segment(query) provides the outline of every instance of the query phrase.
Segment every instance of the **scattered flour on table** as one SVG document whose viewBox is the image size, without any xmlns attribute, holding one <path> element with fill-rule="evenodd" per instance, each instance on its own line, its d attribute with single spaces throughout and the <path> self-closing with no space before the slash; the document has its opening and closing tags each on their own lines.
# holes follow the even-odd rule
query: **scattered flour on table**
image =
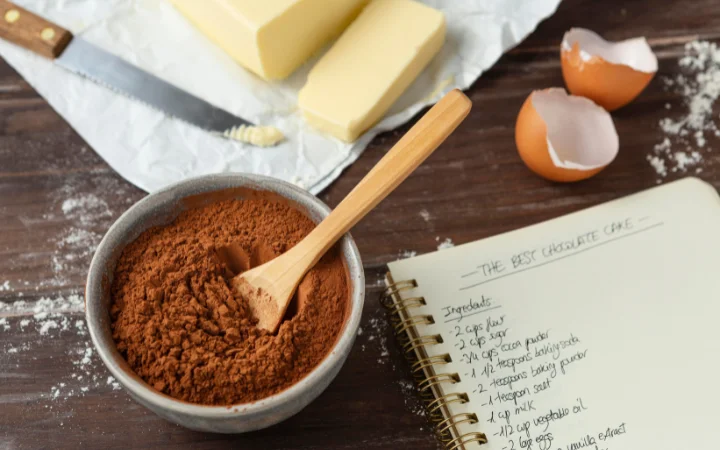
<svg viewBox="0 0 720 450">
<path fill-rule="evenodd" d="M 432 216 L 431 215 L 427 209 L 421 209 L 419 213 L 422 218 L 425 222 L 429 222 L 430 221 Z"/>
<path fill-rule="evenodd" d="M 118 390 L 121 388 L 119 383 L 115 381 L 115 378 L 109 375 L 106 381 L 106 385 L 112 386 L 113 390 Z"/>
<path fill-rule="evenodd" d="M 406 259 L 411 258 L 417 256 L 417 252 L 416 251 L 408 250 L 402 250 L 398 252 L 398 258 L 401 259 Z"/>
<path fill-rule="evenodd" d="M 36 301 L 31 301 L 19 300 L 12 302 L 0 302 L 0 315 L 23 316 L 31 316 L 35 321 L 42 320 L 47 318 L 60 317 L 64 314 L 75 313 L 82 313 L 84 310 L 84 300 L 82 296 L 77 294 L 71 294 L 66 296 L 58 296 L 53 298 L 43 297 Z M 31 318 L 26 318 L 19 321 L 20 326 L 24 327 L 31 323 Z"/>
<path fill-rule="evenodd" d="M 370 319 L 369 325 L 371 329 L 371 332 L 368 338 L 369 341 L 378 339 L 379 353 L 378 363 L 383 364 L 387 363 L 390 355 L 388 348 L 386 332 L 388 331 L 389 324 L 384 315 L 381 317 L 375 317 Z"/>
<path fill-rule="evenodd" d="M 439 243 L 437 247 L 438 250 L 442 250 L 450 248 L 453 248 L 455 245 L 451 239 L 449 238 L 444 239 L 441 243 L 440 239 L 442 239 L 438 236 L 435 240 Z"/>
<path fill-rule="evenodd" d="M 60 231 L 50 239 L 53 249 L 49 256 L 49 267 L 51 275 L 46 277 L 39 283 L 40 287 L 63 287 L 76 286 L 84 280 L 91 258 L 104 234 L 117 214 L 109 207 L 108 199 L 112 198 L 121 204 L 128 205 L 137 199 L 129 193 L 130 187 L 111 174 L 99 172 L 88 180 L 86 176 L 80 177 L 69 175 L 64 185 L 50 193 L 50 199 L 53 205 L 52 211 L 39 217 L 26 216 L 18 218 L 24 223 L 31 227 L 39 223 L 55 222 L 61 225 Z"/>
<path fill-rule="evenodd" d="M 118 390 L 121 386 L 113 379 L 107 381 L 107 372 L 94 350 L 83 315 L 84 299 L 77 287 L 85 278 L 91 258 L 105 231 L 115 216 L 103 196 L 110 195 L 128 205 L 134 201 L 127 186 L 115 177 L 100 173 L 95 178 L 75 177 L 71 174 L 64 185 L 50 194 L 53 211 L 17 217 L 29 229 L 51 222 L 60 225 L 60 231 L 49 238 L 50 252 L 19 255 L 28 259 L 47 255 L 48 271 L 40 274 L 42 280 L 33 282 L 35 291 L 48 290 L 62 291 L 67 293 L 46 294 L 38 299 L 29 280 L 0 280 L 0 334 L 11 328 L 22 340 L 22 344 L 9 344 L 7 340 L 0 339 L 0 367 L 19 367 L 22 361 L 34 358 L 40 348 L 50 346 L 54 347 L 53 362 L 68 368 L 65 374 L 51 381 L 44 399 L 59 401 L 90 394 L 99 390 Z M 53 409 L 52 402 L 46 402 L 43 407 Z M 88 189 L 96 193 L 87 193 Z"/>
<path fill-rule="evenodd" d="M 67 284 L 69 280 L 67 275 L 76 264 L 90 259 L 96 250 L 98 245 L 102 238 L 102 234 L 92 231 L 71 227 L 64 231 L 56 245 L 56 250 L 51 258 L 52 269 L 54 276 L 50 281 L 49 285 L 60 285 Z"/>
<path fill-rule="evenodd" d="M 377 363 L 383 365 L 391 362 L 387 334 L 390 330 L 391 326 L 386 316 L 386 311 L 383 309 L 379 309 L 370 317 L 366 326 L 358 330 L 358 335 L 363 337 L 362 342 L 359 342 L 361 351 L 366 351 L 370 349 L 378 354 Z M 392 363 L 392 368 L 396 367 Z"/>
<path fill-rule="evenodd" d="M 397 383 L 399 386 L 404 398 L 404 402 L 409 411 L 416 415 L 423 417 L 426 417 L 426 410 L 422 402 L 417 393 L 416 388 L 412 381 L 406 380 L 399 380 Z"/>
<path fill-rule="evenodd" d="M 46 398 L 52 400 L 65 400 L 69 398 L 88 394 L 94 389 L 103 388 L 106 384 L 104 378 L 105 371 L 102 367 L 89 338 L 85 321 L 80 318 L 84 310 L 84 297 L 78 294 L 71 294 L 65 296 L 43 297 L 35 301 L 18 300 L 11 302 L 0 302 L 0 329 L 5 325 L 8 331 L 10 322 L 14 322 L 23 335 L 29 335 L 21 346 L 3 346 L 0 340 L 0 366 L 11 362 L 9 359 L 17 355 L 30 354 L 42 345 L 54 340 L 64 339 L 74 335 L 75 339 L 70 339 L 71 344 L 64 348 L 64 357 L 72 363 L 72 368 L 62 380 L 49 388 Z M 114 391 L 120 387 L 114 381 L 110 386 Z"/>
<path fill-rule="evenodd" d="M 97 223 L 99 219 L 112 217 L 112 212 L 105 201 L 93 194 L 85 194 L 78 196 L 69 198 L 63 201 L 61 208 L 65 217 L 72 219 L 76 219 L 83 225 L 93 225 Z"/>
<path fill-rule="evenodd" d="M 441 237 L 437 236 L 435 240 L 437 244 L 437 250 L 442 250 L 455 247 L 455 245 L 450 237 L 443 240 L 441 240 Z M 418 252 L 413 250 L 400 250 L 398 253 L 398 259 L 406 259 L 416 257 L 418 254 Z"/>
<path fill-rule="evenodd" d="M 60 241 L 61 244 L 65 246 L 76 246 L 85 244 L 93 241 L 97 238 L 98 234 L 86 230 L 74 228 L 70 228 L 68 231 Z"/>
<path fill-rule="evenodd" d="M 86 329 L 85 322 L 82 320 L 76 320 L 74 325 L 76 334 L 79 336 L 85 336 L 88 334 Z"/>
<path fill-rule="evenodd" d="M 47 203 L 41 210 L 32 205 L 14 218 L 23 225 L 27 236 L 41 236 L 47 239 L 8 262 L 9 272 L 0 275 L 0 372 L 22 375 L 36 365 L 41 357 L 44 364 L 50 364 L 60 369 L 49 373 L 33 375 L 36 379 L 27 388 L 44 393 L 37 401 L 27 404 L 28 408 L 43 408 L 47 411 L 55 411 L 59 418 L 75 416 L 75 412 L 57 404 L 73 398 L 121 389 L 120 384 L 112 378 L 108 379 L 108 372 L 95 352 L 83 316 L 84 302 L 82 290 L 91 258 L 103 235 L 117 215 L 108 205 L 115 204 L 124 209 L 145 195 L 123 181 L 109 169 L 99 168 L 90 172 L 77 173 L 65 171 L 80 164 L 78 157 L 89 150 L 85 146 L 60 160 L 50 158 L 41 162 L 42 167 L 58 174 L 47 178 L 47 196 Z M 24 279 L 9 278 L 14 269 L 23 269 L 27 267 L 38 268 Z M 59 187 L 55 184 L 61 179 L 63 184 Z M 0 437 L 0 450 L 4 446 Z"/>
<path fill-rule="evenodd" d="M 49 332 L 49 330 L 58 328 L 58 323 L 54 320 L 46 320 L 42 325 L 39 330 L 39 334 L 42 335 L 47 335 Z"/>
<path fill-rule="evenodd" d="M 51 257 L 51 266 L 54 277 L 45 284 L 56 286 L 65 285 L 69 283 L 71 275 L 75 274 L 78 262 L 84 263 L 83 267 L 87 265 L 102 238 L 102 234 L 93 229 L 100 227 L 104 228 L 114 216 L 106 201 L 93 194 L 83 194 L 79 195 L 73 195 L 62 201 L 61 207 L 63 218 L 72 225 L 62 231 L 61 235 L 56 238 L 55 244 L 56 248 Z"/>
<path fill-rule="evenodd" d="M 713 151 L 709 141 L 710 137 L 720 137 L 720 131 L 716 122 L 717 117 L 713 112 L 714 103 L 720 96 L 720 50 L 715 43 L 704 41 L 694 41 L 685 45 L 684 56 L 679 59 L 678 63 L 683 73 L 673 77 L 667 77 L 662 80 L 666 89 L 682 95 L 684 105 L 687 109 L 683 114 L 670 116 L 662 119 L 659 124 L 665 136 L 645 158 L 658 175 L 658 182 L 671 173 L 701 173 L 704 160 L 703 154 Z M 672 105 L 666 104 L 666 110 L 672 110 Z"/>
</svg>

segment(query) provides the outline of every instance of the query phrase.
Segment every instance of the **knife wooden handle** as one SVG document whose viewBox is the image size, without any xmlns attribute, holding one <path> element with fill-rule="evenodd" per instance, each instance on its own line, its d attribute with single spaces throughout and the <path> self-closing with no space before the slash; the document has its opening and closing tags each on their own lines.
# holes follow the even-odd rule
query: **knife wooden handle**
<svg viewBox="0 0 720 450">
<path fill-rule="evenodd" d="M 69 44 L 73 37 L 71 32 L 37 15 L 6 0 L 0 0 L 0 37 L 45 57 L 53 59 L 57 58 Z"/>
</svg>

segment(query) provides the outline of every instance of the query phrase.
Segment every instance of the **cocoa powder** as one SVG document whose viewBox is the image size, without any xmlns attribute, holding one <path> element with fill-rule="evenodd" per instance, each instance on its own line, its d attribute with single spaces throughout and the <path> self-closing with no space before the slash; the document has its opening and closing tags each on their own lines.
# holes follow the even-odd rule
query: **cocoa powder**
<svg viewBox="0 0 720 450">
<path fill-rule="evenodd" d="M 181 400 L 207 405 L 229 405 L 255 401 L 284 390 L 308 374 L 330 351 L 342 327 L 349 298 L 349 279 L 338 248 L 330 251 L 305 277 L 276 336 L 257 328 L 245 300 L 232 296 L 229 281 L 234 274 L 263 263 L 291 248 L 314 228 L 314 223 L 302 213 L 283 202 L 260 198 L 217 202 L 183 212 L 171 225 L 149 229 L 124 249 L 114 272 L 111 313 L 113 337 L 119 350 L 136 374 L 157 390 Z"/>
</svg>

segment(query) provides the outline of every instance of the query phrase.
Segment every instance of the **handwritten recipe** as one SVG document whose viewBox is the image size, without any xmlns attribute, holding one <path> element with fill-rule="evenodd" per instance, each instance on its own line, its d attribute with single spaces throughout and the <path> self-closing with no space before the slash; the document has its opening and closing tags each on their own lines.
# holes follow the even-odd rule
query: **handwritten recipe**
<svg viewBox="0 0 720 450">
<path fill-rule="evenodd" d="M 436 367 L 434 373 L 448 373 L 452 382 L 442 384 L 442 394 L 461 393 L 467 401 L 449 406 L 459 433 L 485 432 L 490 450 L 628 450 L 651 449 L 663 450 L 712 448 L 713 433 L 668 433 L 669 429 L 697 430 L 698 420 L 713 430 L 720 415 L 706 401 L 710 398 L 720 400 L 720 391 L 711 374 L 720 367 L 716 361 L 720 345 L 713 318 L 720 315 L 720 302 L 706 300 L 720 295 L 720 277 L 713 274 L 713 254 L 720 254 L 720 201 L 715 191 L 691 178 L 539 225 L 440 252 L 389 264 L 394 280 L 416 280 L 417 287 L 407 296 L 421 296 L 426 303 L 410 312 L 432 318 L 432 323 L 417 325 L 417 336 L 437 336 L 438 344 L 424 346 L 425 357 L 445 356 L 448 364 Z"/>
<path fill-rule="evenodd" d="M 562 378 L 571 370 L 587 361 L 588 349 L 574 332 L 559 334 L 549 328 L 528 334 L 516 333 L 512 327 L 512 319 L 496 311 L 502 307 L 502 300 L 481 295 L 479 300 L 471 298 L 464 304 L 443 306 L 444 323 L 455 323 L 452 334 L 455 348 L 461 362 L 467 369 L 463 376 L 479 382 L 472 393 L 480 396 L 482 411 L 489 411 L 484 421 L 496 430 L 491 435 L 508 440 L 503 449 L 524 449 L 555 450 L 594 448 L 603 449 L 602 444 L 623 436 L 627 431 L 626 423 L 613 424 L 593 433 L 579 433 L 578 437 L 568 442 L 559 441 L 552 433 L 553 425 L 571 416 L 585 412 L 588 408 L 580 395 L 572 401 L 538 408 L 535 398 L 540 394 L 548 395 L 552 402 L 553 386 L 563 382 Z M 540 247 L 522 251 L 507 258 L 484 261 L 473 271 L 460 277 L 474 280 L 471 284 L 461 287 L 460 292 L 476 288 L 492 281 L 567 258 L 597 247 L 663 225 L 659 222 L 643 226 L 651 218 L 646 216 L 639 219 L 628 217 L 567 239 L 548 243 Z"/>
</svg>

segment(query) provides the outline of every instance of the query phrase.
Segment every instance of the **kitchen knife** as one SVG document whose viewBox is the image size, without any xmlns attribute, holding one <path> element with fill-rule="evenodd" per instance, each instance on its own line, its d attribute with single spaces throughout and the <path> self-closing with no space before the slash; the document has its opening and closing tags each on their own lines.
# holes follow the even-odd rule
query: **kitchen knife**
<svg viewBox="0 0 720 450">
<path fill-rule="evenodd" d="M 281 131 L 270 127 L 256 127 L 251 123 L 186 92 L 159 78 L 130 64 L 122 59 L 103 50 L 73 35 L 67 30 L 38 16 L 6 0 L 0 0 L 0 37 L 45 57 L 52 59 L 59 65 L 104 86 L 135 98 L 167 114 L 214 133 L 232 139 L 248 142 L 257 145 L 273 145 L 283 138 Z"/>
</svg>

